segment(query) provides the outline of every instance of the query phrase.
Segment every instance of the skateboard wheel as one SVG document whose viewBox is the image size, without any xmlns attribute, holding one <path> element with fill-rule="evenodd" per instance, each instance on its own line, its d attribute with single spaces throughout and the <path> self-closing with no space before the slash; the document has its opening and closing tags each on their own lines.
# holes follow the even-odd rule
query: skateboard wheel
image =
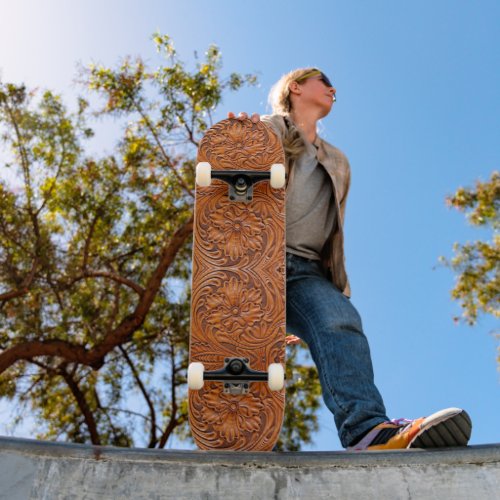
<svg viewBox="0 0 500 500">
<path fill-rule="evenodd" d="M 211 185 L 211 167 L 210 163 L 206 162 L 199 162 L 196 167 L 196 184 L 199 186 L 206 187 Z"/>
<path fill-rule="evenodd" d="M 270 183 L 272 188 L 278 189 L 284 187 L 286 179 L 285 174 L 285 166 L 282 164 L 273 164 L 271 167 L 271 174 Z"/>
<path fill-rule="evenodd" d="M 204 384 L 203 373 L 204 375 L 204 365 L 199 362 L 193 362 L 189 364 L 187 376 L 189 389 L 198 390 L 202 388 Z"/>
<path fill-rule="evenodd" d="M 277 391 L 281 390 L 284 386 L 284 369 L 282 364 L 278 363 L 271 363 L 268 368 L 268 384 L 271 391 Z"/>
</svg>

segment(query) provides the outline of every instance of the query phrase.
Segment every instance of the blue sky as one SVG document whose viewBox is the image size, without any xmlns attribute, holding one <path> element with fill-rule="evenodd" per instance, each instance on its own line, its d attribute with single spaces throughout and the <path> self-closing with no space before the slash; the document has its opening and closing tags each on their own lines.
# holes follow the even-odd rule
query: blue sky
<svg viewBox="0 0 500 500">
<path fill-rule="evenodd" d="M 113 64 L 126 55 L 140 55 L 154 64 L 156 57 L 150 37 L 156 29 L 171 36 L 183 61 L 192 62 L 195 50 L 200 54 L 213 42 L 222 50 L 224 71 L 257 72 L 261 85 L 227 97 L 216 118 L 223 118 L 228 111 L 267 112 L 267 90 L 283 73 L 300 66 L 317 65 L 327 73 L 337 89 L 338 104 L 321 125 L 321 136 L 347 153 L 352 167 L 352 186 L 346 214 L 347 264 L 353 290 L 352 301 L 361 313 L 372 351 L 376 380 L 391 417 L 416 418 L 448 406 L 466 407 L 474 421 L 472 444 L 499 442 L 500 380 L 496 362 L 497 343 L 491 333 L 498 326 L 492 318 L 483 317 L 474 328 L 453 323 L 452 318 L 461 312 L 448 293 L 455 283 L 451 271 L 438 266 L 439 255 L 451 256 L 453 243 L 487 237 L 487 233 L 468 227 L 463 215 L 447 209 L 444 198 L 461 186 L 473 184 L 476 179 L 486 180 L 492 171 L 500 168 L 500 36 L 500 2 L 487 0 L 469 1 L 424 0 L 417 3 L 380 0 L 285 2 L 281 0 L 244 2 L 226 0 L 173 2 L 169 0 L 107 1 L 20 0 L 2 5 L 0 20 L 0 74 L 3 81 L 24 82 L 31 87 L 51 88 L 70 98 L 80 92 L 74 83 L 77 62 Z M 321 413 L 322 428 L 309 450 L 340 450 L 332 418 L 325 408 Z M 111 151 L 111 135 L 101 129 L 99 148 Z"/>
</svg>

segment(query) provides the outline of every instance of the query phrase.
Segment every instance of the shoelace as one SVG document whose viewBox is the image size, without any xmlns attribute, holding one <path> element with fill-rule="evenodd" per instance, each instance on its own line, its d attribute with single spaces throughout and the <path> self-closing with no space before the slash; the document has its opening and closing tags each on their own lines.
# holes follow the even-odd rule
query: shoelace
<svg viewBox="0 0 500 500">
<path fill-rule="evenodd" d="M 361 439 L 353 448 L 356 450 L 362 450 L 369 446 L 379 444 L 384 444 L 394 435 L 402 433 L 412 425 L 417 419 L 398 418 L 400 419 L 394 419 L 384 422 L 386 424 L 391 424 L 399 427 L 391 429 L 389 428 L 379 430 L 377 434 L 373 435 L 373 430 Z"/>
<path fill-rule="evenodd" d="M 396 425 L 401 426 L 406 423 L 406 424 L 411 425 L 415 420 L 416 419 L 398 418 L 400 419 L 394 419 L 389 421 L 388 423 L 391 423 Z M 404 426 L 406 427 L 408 425 Z"/>
<path fill-rule="evenodd" d="M 411 427 L 415 421 L 415 419 L 400 418 L 398 419 L 393 419 L 388 422 L 389 423 L 396 425 L 399 427 L 397 434 L 399 434 Z"/>
</svg>

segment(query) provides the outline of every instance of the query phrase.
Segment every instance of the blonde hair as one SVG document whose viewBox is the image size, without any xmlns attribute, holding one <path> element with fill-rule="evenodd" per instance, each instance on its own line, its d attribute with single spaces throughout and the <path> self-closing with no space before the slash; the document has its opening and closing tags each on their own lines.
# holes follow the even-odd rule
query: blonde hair
<svg viewBox="0 0 500 500">
<path fill-rule="evenodd" d="M 284 75 L 272 86 L 268 100 L 272 108 L 272 112 L 276 114 L 287 115 L 290 113 L 292 106 L 289 86 L 294 81 L 298 81 L 308 74 L 319 70 L 313 67 L 309 67 L 303 68 L 296 69 Z"/>
<path fill-rule="evenodd" d="M 294 70 L 284 75 L 273 85 L 269 94 L 268 102 L 271 106 L 273 113 L 283 115 L 287 126 L 287 131 L 283 138 L 283 145 L 288 162 L 292 163 L 305 151 L 305 143 L 301 133 L 289 117 L 292 106 L 289 87 L 292 82 L 300 80 L 309 73 L 316 71 L 318 68 L 308 67 Z"/>
</svg>

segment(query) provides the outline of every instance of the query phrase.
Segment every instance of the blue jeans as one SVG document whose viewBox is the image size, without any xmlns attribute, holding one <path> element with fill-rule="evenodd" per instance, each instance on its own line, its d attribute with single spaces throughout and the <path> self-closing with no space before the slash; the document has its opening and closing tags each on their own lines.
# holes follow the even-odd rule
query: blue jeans
<svg viewBox="0 0 500 500">
<path fill-rule="evenodd" d="M 287 267 L 287 331 L 299 337 L 307 343 L 318 372 L 325 404 L 333 414 L 342 446 L 347 447 L 354 444 L 369 430 L 380 423 L 388 420 L 382 398 L 374 383 L 373 370 L 368 342 L 363 332 L 360 316 L 348 298 L 341 293 L 326 276 L 320 262 L 306 259 L 288 253 L 286 261 Z"/>
</svg>

